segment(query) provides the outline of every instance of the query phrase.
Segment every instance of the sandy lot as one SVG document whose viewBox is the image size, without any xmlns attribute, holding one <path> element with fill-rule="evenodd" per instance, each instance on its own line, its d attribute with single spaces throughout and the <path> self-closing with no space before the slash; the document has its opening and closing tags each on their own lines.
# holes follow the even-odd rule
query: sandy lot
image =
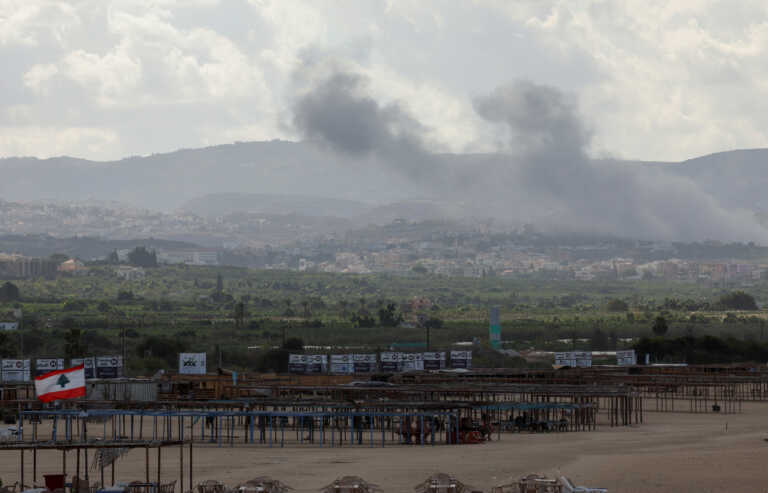
<svg viewBox="0 0 768 493">
<path fill-rule="evenodd" d="M 768 492 L 768 425 L 768 404 L 747 404 L 739 415 L 647 413 L 645 425 L 628 428 L 603 428 L 596 432 L 538 434 L 504 434 L 502 440 L 480 445 L 440 446 L 389 446 L 385 448 L 351 447 L 321 449 L 316 447 L 269 448 L 238 445 L 234 447 L 195 446 L 195 482 L 205 479 L 219 479 L 230 485 L 261 475 L 269 475 L 301 491 L 314 491 L 341 475 L 354 474 L 380 485 L 388 492 L 407 492 L 433 472 L 451 472 L 462 482 L 486 491 L 496 484 L 530 473 L 570 476 L 576 483 L 609 488 L 613 492 Z M 139 449 L 119 460 L 116 472 L 118 480 L 127 481 L 144 479 L 144 452 Z M 19 453 L 0 452 L 0 478 L 7 483 L 18 479 Z M 41 452 L 38 461 L 38 475 L 61 472 L 61 452 Z M 163 480 L 179 479 L 179 449 L 164 451 Z M 31 475 L 31 454 L 25 464 L 27 483 Z M 68 459 L 70 473 L 74 466 L 74 452 Z M 154 459 L 151 455 L 151 478 L 155 476 Z M 91 479 L 98 478 L 98 472 L 92 472 Z"/>
</svg>

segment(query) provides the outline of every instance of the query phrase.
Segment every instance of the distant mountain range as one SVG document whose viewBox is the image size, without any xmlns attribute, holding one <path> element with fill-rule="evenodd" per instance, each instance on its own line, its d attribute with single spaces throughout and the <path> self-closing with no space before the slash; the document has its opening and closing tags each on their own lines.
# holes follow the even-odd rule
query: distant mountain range
<svg viewBox="0 0 768 493">
<path fill-rule="evenodd" d="M 101 162 L 65 157 L 45 159 L 27 158 L 0 158 L 0 199 L 15 201 L 49 200 L 84 201 L 118 201 L 136 207 L 161 210 L 184 209 L 205 216 L 215 216 L 230 212 L 293 213 L 304 215 L 332 216 L 350 219 L 370 215 L 396 216 L 401 213 L 386 204 L 410 204 L 404 211 L 427 211 L 426 217 L 454 213 L 448 203 L 442 204 L 426 190 L 404 176 L 382 166 L 368 165 L 372 158 L 355 159 L 339 155 L 308 143 L 271 141 L 240 143 Z M 676 163 L 626 161 L 617 164 L 663 167 L 665 171 L 691 179 L 726 207 L 737 207 L 760 212 L 768 212 L 768 198 L 764 192 L 768 187 L 768 148 L 722 152 Z M 492 154 L 439 155 L 449 167 L 468 166 L 476 173 L 493 173 L 493 166 L 504 160 L 505 156 Z"/>
</svg>

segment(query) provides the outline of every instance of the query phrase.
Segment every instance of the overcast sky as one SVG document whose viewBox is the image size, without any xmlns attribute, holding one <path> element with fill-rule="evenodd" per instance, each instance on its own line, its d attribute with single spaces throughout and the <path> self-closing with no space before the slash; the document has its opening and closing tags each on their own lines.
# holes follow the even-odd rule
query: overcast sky
<svg viewBox="0 0 768 493">
<path fill-rule="evenodd" d="M 82 1 L 0 0 L 0 156 L 29 155 L 44 157 L 64 154 L 95 159 L 108 159 L 245 140 L 298 139 L 290 111 L 295 99 L 308 90 L 307 66 L 321 67 L 332 64 L 368 77 L 371 92 L 381 103 L 396 102 L 423 126 L 430 151 L 472 152 L 505 149 L 498 128 L 477 114 L 473 100 L 505 84 L 521 79 L 558 88 L 573 97 L 592 132 L 590 154 L 652 160 L 678 160 L 720 150 L 768 146 L 768 53 L 768 1 L 557 1 L 535 0 L 418 1 L 168 0 L 86 0 Z"/>
</svg>

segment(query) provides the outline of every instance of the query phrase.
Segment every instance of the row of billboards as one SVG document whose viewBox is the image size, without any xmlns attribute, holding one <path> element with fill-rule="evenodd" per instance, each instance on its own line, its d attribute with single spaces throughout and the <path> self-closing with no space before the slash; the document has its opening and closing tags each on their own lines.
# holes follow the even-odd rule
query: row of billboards
<svg viewBox="0 0 768 493">
<path fill-rule="evenodd" d="M 324 373 L 341 374 L 370 373 L 378 371 L 387 372 L 402 372 L 456 368 L 469 369 L 472 365 L 472 351 L 450 351 L 450 353 L 442 352 L 432 352 L 414 353 L 392 352 L 357 354 L 338 354 L 334 355 L 316 354 L 289 354 L 289 372 L 297 374 L 320 374 Z"/>
<path fill-rule="evenodd" d="M 574 368 L 587 368 L 592 366 L 592 352 L 574 351 L 572 352 L 555 352 L 555 364 L 559 366 L 568 366 Z M 622 366 L 632 366 L 637 364 L 637 362 L 635 350 L 625 350 L 623 351 L 616 351 L 616 355 L 617 365 Z"/>
<path fill-rule="evenodd" d="M 51 372 L 84 364 L 86 379 L 111 379 L 123 377 L 123 362 L 121 356 L 103 356 L 101 357 L 74 358 L 70 361 L 70 365 L 66 367 L 64 358 L 40 358 L 33 360 L 27 359 L 0 359 L 0 381 L 5 382 L 29 382 L 35 377 Z M 32 365 L 34 361 L 34 369 Z"/>
</svg>

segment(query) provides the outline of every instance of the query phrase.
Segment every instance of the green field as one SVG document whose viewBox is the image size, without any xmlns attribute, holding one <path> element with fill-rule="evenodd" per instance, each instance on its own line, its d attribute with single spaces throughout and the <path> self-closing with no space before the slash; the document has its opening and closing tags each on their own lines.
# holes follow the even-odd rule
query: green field
<svg viewBox="0 0 768 493">
<path fill-rule="evenodd" d="M 301 339 L 306 345 L 335 347 L 337 351 L 387 348 L 393 343 L 424 343 L 426 330 L 418 326 L 417 319 L 434 321 L 431 331 L 431 348 L 449 348 L 454 342 L 478 340 L 481 345 L 487 340 L 488 308 L 493 305 L 501 307 L 504 347 L 514 349 L 611 349 L 631 345 L 628 339 L 648 336 L 655 317 L 662 315 L 669 323 L 668 337 L 718 335 L 758 341 L 764 339 L 767 311 L 729 312 L 712 309 L 717 298 L 730 290 L 701 284 L 655 281 L 552 281 L 446 277 L 414 274 L 409 276 L 299 273 L 284 271 L 260 271 L 238 268 L 177 266 L 148 269 L 145 280 L 120 281 L 109 266 L 95 266 L 85 275 L 13 282 L 20 290 L 21 300 L 0 303 L 1 320 L 13 320 L 14 307 L 23 309 L 24 355 L 35 357 L 65 356 L 77 352 L 92 354 L 120 354 L 124 334 L 130 369 L 135 374 L 173 367 L 177 351 L 207 351 L 213 360 L 221 349 L 224 366 L 242 369 L 264 368 L 263 358 L 268 348 L 281 345 L 284 337 Z M 0 357 L 15 357 L 21 353 L 18 334 L 0 335 Z M 391 304 L 403 321 L 398 327 L 382 326 L 379 311 Z M 768 300 L 768 284 L 762 283 L 746 289 L 762 307 Z M 609 310 L 614 300 L 622 300 L 627 308 Z M 363 317 L 363 322 L 353 323 L 352 316 Z M 217 289 L 217 276 L 221 276 L 221 291 Z"/>
</svg>

